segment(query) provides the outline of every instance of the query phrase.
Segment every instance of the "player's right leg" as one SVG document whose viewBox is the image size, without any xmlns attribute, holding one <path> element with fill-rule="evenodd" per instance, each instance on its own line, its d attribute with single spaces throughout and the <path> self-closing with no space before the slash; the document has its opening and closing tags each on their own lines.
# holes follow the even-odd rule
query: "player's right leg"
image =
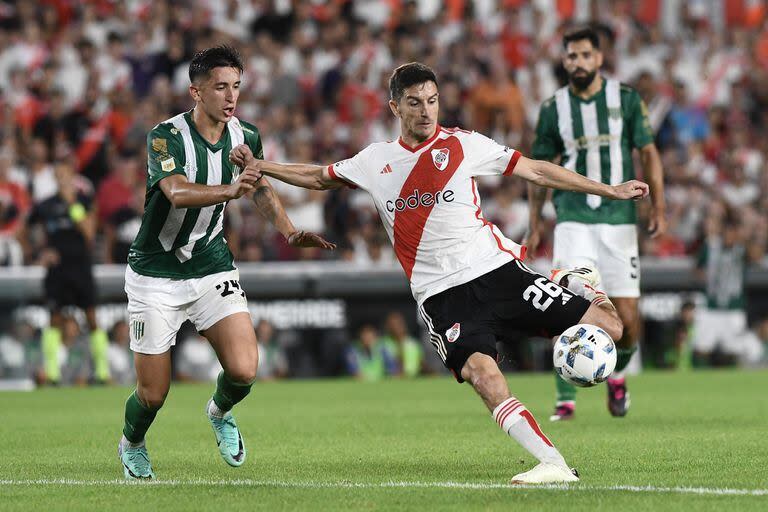
<svg viewBox="0 0 768 512">
<path fill-rule="evenodd" d="M 431 342 L 447 368 L 451 370 L 459 383 L 466 381 L 470 383 L 481 398 L 501 429 L 539 460 L 540 464 L 530 471 L 513 477 L 512 483 L 549 483 L 577 481 L 578 477 L 572 472 L 559 452 L 542 432 L 532 415 L 517 399 L 511 396 L 507 383 L 496 362 L 496 335 L 492 332 L 493 312 L 484 295 L 497 279 L 498 271 L 494 271 L 466 284 L 454 287 L 426 300 L 419 310 L 429 330 Z"/>
<path fill-rule="evenodd" d="M 493 418 L 505 433 L 514 439 L 525 449 L 539 460 L 539 464 L 529 471 L 515 475 L 511 480 L 511 484 L 536 484 L 574 482 L 579 480 L 577 472 L 568 466 L 564 458 L 542 431 L 533 416 L 521 402 L 511 395 L 506 381 L 495 360 L 487 354 L 476 352 L 468 357 L 461 370 L 461 378 L 470 383 L 492 413 Z"/>
<path fill-rule="evenodd" d="M 588 268 L 595 268 L 598 257 L 598 241 L 590 225 L 574 222 L 562 222 L 557 224 L 554 231 L 553 262 L 554 267 L 550 279 L 556 283 L 582 296 L 581 289 L 586 282 L 580 279 L 574 279 L 572 284 L 575 289 L 568 286 L 569 277 L 566 273 L 572 269 L 583 267 Z M 577 388 L 561 378 L 557 373 L 553 371 L 556 388 L 556 401 L 554 414 L 550 417 L 550 421 L 570 420 L 574 417 L 575 411 Z"/>
<path fill-rule="evenodd" d="M 170 388 L 171 374 L 171 362 L 170 351 L 160 354 L 144 354 L 136 353 L 134 358 L 137 377 L 137 388 L 128 398 L 125 405 L 125 419 L 122 436 L 118 448 L 118 453 L 122 463 L 126 479 L 149 479 L 156 478 L 151 466 L 145 443 L 145 435 L 163 404 Z"/>
<path fill-rule="evenodd" d="M 171 365 L 170 348 L 175 342 L 176 335 L 181 325 L 186 319 L 186 314 L 181 308 L 185 300 L 184 283 L 176 280 L 138 275 L 128 267 L 126 271 L 126 282 L 125 289 L 128 299 L 130 347 L 133 352 L 137 377 L 137 388 L 128 398 L 125 405 L 125 421 L 118 451 L 124 470 L 125 477 L 129 479 L 145 479 L 154 477 L 145 444 L 145 435 L 163 404 L 169 390 L 171 378 Z"/>
</svg>

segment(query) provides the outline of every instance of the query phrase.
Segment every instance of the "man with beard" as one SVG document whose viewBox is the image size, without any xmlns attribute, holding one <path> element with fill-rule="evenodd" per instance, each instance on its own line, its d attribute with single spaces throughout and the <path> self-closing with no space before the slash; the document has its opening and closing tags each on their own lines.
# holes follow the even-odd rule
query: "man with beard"
<svg viewBox="0 0 768 512">
<path fill-rule="evenodd" d="M 644 178 L 649 184 L 652 203 L 648 228 L 653 238 L 666 231 L 663 173 L 646 106 L 635 89 L 599 74 L 603 59 L 597 33 L 590 27 L 566 33 L 563 39 L 565 54 L 563 62 L 570 83 L 541 105 L 532 158 L 557 161 L 564 167 L 594 180 L 613 185 L 635 178 L 632 150 L 638 149 Z M 635 202 L 619 201 L 572 191 L 554 190 L 553 200 L 557 215 L 554 237 L 552 280 L 574 291 L 587 286 L 605 290 L 624 324 L 623 336 L 617 342 L 618 360 L 615 372 L 608 381 L 608 409 L 613 416 L 622 417 L 627 413 L 630 403 L 623 373 L 636 347 L 640 324 L 638 307 L 639 289 L 638 247 Z M 548 189 L 529 183 L 530 224 L 527 239 L 529 254 L 534 254 L 540 241 L 540 218 Z M 575 409 L 575 388 L 557 377 L 557 402 L 552 421 L 572 419 Z"/>
</svg>

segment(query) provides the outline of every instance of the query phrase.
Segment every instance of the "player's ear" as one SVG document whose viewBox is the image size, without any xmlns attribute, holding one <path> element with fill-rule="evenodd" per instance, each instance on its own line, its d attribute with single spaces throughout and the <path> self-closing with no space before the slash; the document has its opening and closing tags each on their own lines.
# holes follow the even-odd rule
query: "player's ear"
<svg viewBox="0 0 768 512">
<path fill-rule="evenodd" d="M 200 94 L 199 90 L 194 84 L 190 84 L 189 88 L 189 92 L 194 101 L 199 101 L 200 99 Z"/>
<path fill-rule="evenodd" d="M 399 110 L 399 106 L 397 102 L 392 99 L 388 101 L 390 109 L 395 117 L 400 118 Z"/>
</svg>

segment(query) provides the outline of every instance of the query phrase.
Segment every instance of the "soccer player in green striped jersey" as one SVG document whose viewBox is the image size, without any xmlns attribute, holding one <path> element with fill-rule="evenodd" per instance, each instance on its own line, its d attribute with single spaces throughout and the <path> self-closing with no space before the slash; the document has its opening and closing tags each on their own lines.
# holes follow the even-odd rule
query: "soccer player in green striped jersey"
<svg viewBox="0 0 768 512">
<path fill-rule="evenodd" d="M 565 52 L 563 63 L 570 82 L 541 106 L 532 154 L 534 158 L 557 161 L 567 168 L 594 180 L 615 185 L 636 177 L 631 153 L 637 148 L 644 176 L 649 185 L 652 204 L 649 229 L 654 238 L 666 230 L 662 167 L 648 118 L 647 108 L 635 90 L 615 80 L 602 76 L 600 70 L 603 60 L 597 33 L 590 27 L 565 34 L 563 41 Z M 614 374 L 608 381 L 608 405 L 612 416 L 625 416 L 630 403 L 623 372 L 636 348 L 640 324 L 638 300 L 640 294 L 636 207 L 633 202 L 612 200 L 576 192 L 554 190 L 553 201 L 557 215 L 553 253 L 553 280 L 574 289 L 585 284 L 596 287 L 603 286 L 624 324 L 623 336 L 617 341 L 618 362 Z M 546 189 L 529 184 L 530 223 L 527 239 L 529 254 L 533 254 L 540 241 L 539 229 L 542 207 L 546 198 Z M 557 377 L 557 402 L 553 421 L 572 418 L 575 410 L 575 388 Z M 568 269 L 580 268 L 576 273 Z"/>
<path fill-rule="evenodd" d="M 205 50 L 195 55 L 190 65 L 190 93 L 195 102 L 194 108 L 157 125 L 147 136 L 148 170 L 145 205 L 141 228 L 129 252 L 125 286 L 130 324 L 130 345 L 135 355 L 137 387 L 126 402 L 123 434 L 118 449 L 126 479 L 155 478 L 143 439 L 169 391 L 171 376 L 170 348 L 183 321 L 190 320 L 215 349 L 223 370 L 218 376 L 216 389 L 205 410 L 213 429 L 220 454 L 228 465 L 236 467 L 244 463 L 246 452 L 244 442 L 231 411 L 250 391 L 258 367 L 258 346 L 244 291 L 223 233 L 223 216 L 226 203 L 246 195 L 251 197 L 260 213 L 276 227 L 293 246 L 331 249 L 336 247 L 315 234 L 296 230 L 286 215 L 279 199 L 270 184 L 256 169 L 246 166 L 241 170 L 229 161 L 228 154 L 234 146 L 245 144 L 256 154 L 263 154 L 261 139 L 257 128 L 234 117 L 243 66 L 239 55 L 232 47 L 222 46 Z"/>
</svg>

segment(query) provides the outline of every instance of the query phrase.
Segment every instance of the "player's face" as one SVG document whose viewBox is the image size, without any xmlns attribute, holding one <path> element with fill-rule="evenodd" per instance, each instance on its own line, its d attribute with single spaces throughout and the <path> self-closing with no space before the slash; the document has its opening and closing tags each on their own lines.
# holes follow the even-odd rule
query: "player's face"
<svg viewBox="0 0 768 512">
<path fill-rule="evenodd" d="M 578 90 L 586 89 L 595 79 L 597 73 L 603 62 L 603 58 L 602 54 L 598 49 L 594 48 L 592 44 L 588 39 L 584 39 L 568 43 L 565 56 L 563 60 L 563 64 L 569 78 L 570 83 Z"/>
<path fill-rule="evenodd" d="M 437 85 L 432 80 L 423 83 L 414 85 L 405 90 L 402 98 L 397 103 L 393 100 L 389 101 L 392 112 L 401 120 L 401 128 L 403 137 L 413 139 L 418 142 L 422 142 L 432 136 L 436 129 L 439 109 Z"/>
<path fill-rule="evenodd" d="M 233 67 L 215 67 L 206 79 L 201 79 L 199 83 L 190 84 L 190 93 L 197 104 L 213 121 L 220 123 L 227 123 L 234 114 L 239 94 L 241 79 L 239 70 Z"/>
</svg>

